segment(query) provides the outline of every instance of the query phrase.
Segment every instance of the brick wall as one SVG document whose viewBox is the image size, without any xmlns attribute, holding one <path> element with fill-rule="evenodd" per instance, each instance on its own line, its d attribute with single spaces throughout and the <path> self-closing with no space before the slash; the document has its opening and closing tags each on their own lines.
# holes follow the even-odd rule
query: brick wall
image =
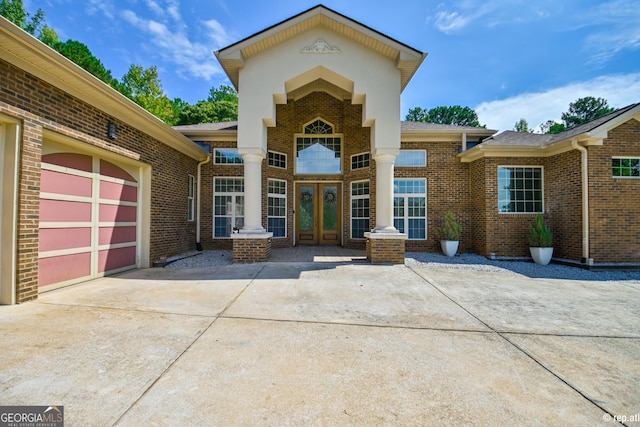
<svg viewBox="0 0 640 427">
<path fill-rule="evenodd" d="M 187 222 L 188 174 L 196 175 L 197 162 L 138 130 L 88 104 L 81 101 L 12 65 L 0 59 L 0 113 L 19 119 L 23 127 L 20 160 L 18 230 L 17 302 L 24 302 L 37 296 L 38 231 L 40 176 L 40 163 L 44 128 L 67 136 L 83 143 L 136 159 L 152 166 L 151 189 L 152 199 L 150 225 L 150 261 L 196 248 L 192 223 Z M 106 138 L 107 124 L 110 120 L 118 125 L 118 138 L 115 142 Z"/>
<path fill-rule="evenodd" d="M 580 260 L 582 255 L 582 188 L 581 155 L 579 151 L 573 150 L 546 159 L 545 176 L 545 200 L 546 220 L 553 233 L 554 257 L 573 260 Z"/>
<path fill-rule="evenodd" d="M 610 131 L 602 146 L 588 146 L 589 166 L 589 183 L 590 249 L 591 257 L 597 263 L 640 262 L 640 179 L 612 178 L 611 157 L 640 157 L 640 122 L 633 119 Z"/>
</svg>

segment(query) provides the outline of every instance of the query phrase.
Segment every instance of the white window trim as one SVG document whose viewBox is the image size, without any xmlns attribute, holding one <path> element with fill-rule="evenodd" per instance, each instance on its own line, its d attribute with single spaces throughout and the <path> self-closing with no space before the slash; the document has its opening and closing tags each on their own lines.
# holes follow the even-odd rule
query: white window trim
<svg viewBox="0 0 640 427">
<path fill-rule="evenodd" d="M 533 215 L 545 212 L 545 192 L 544 179 L 545 173 L 543 165 L 498 165 L 496 172 L 496 184 L 499 185 L 499 174 L 500 168 L 537 168 L 541 170 L 541 188 L 540 190 L 542 194 L 542 208 L 540 212 L 501 212 L 499 204 L 499 194 L 497 194 L 498 209 L 498 213 L 502 215 Z M 497 191 L 500 191 L 499 187 Z"/>
<path fill-rule="evenodd" d="M 269 164 L 269 158 L 267 153 L 267 163 L 268 167 L 271 167 L 279 169 L 286 170 L 288 161 L 287 155 L 288 154 L 279 152 L 272 150 L 268 150 L 268 154 L 270 152 L 276 154 L 283 156 L 284 156 L 285 161 L 285 165 L 284 167 L 276 166 Z"/>
<path fill-rule="evenodd" d="M 236 199 L 239 195 L 244 197 L 245 192 L 226 192 L 218 193 L 215 191 L 216 185 L 216 180 L 233 179 L 240 179 L 244 181 L 244 177 L 232 176 L 222 176 L 218 177 L 214 177 L 213 182 L 213 193 L 212 232 L 212 238 L 230 238 L 230 236 L 215 236 L 215 219 L 218 217 L 223 217 L 223 216 L 215 214 L 215 197 L 223 195 L 229 195 L 233 197 L 233 204 L 234 208 L 231 217 L 234 224 L 235 224 L 237 216 L 235 207 L 237 202 L 236 203 Z M 246 218 L 246 213 L 242 214 L 242 218 Z"/>
<path fill-rule="evenodd" d="M 367 219 L 369 219 L 369 223 L 371 226 L 371 185 L 370 180 L 360 180 L 356 181 L 352 181 L 349 187 L 350 197 L 349 211 L 350 221 L 350 238 L 353 240 L 365 240 L 365 237 L 353 237 L 353 219 L 365 219 L 364 217 L 353 217 L 352 202 L 353 200 L 362 199 L 369 199 L 369 216 Z M 353 184 L 365 182 L 369 183 L 369 193 L 365 195 L 353 195 Z"/>
<path fill-rule="evenodd" d="M 196 183 L 195 176 L 190 174 L 188 176 L 188 195 L 187 199 L 188 203 L 188 207 L 187 212 L 188 212 L 188 216 L 187 220 L 191 222 L 195 220 L 195 203 Z"/>
<path fill-rule="evenodd" d="M 427 165 L 427 152 L 426 150 L 414 149 L 401 149 L 400 152 L 419 152 L 424 153 L 424 164 L 418 165 L 407 165 L 395 164 L 394 167 L 410 167 L 414 168 L 419 167 L 426 167 Z"/>
<path fill-rule="evenodd" d="M 213 162 L 215 165 L 226 166 L 237 166 L 241 165 L 245 162 L 243 161 L 240 163 L 221 163 L 217 161 L 218 156 L 215 154 L 219 151 L 224 150 L 228 150 L 238 152 L 238 155 L 242 158 L 239 153 L 237 148 L 233 148 L 231 147 L 227 148 L 223 147 L 218 147 L 220 148 L 214 148 L 213 158 Z"/>
<path fill-rule="evenodd" d="M 277 179 L 273 178 L 268 178 L 267 183 L 267 211 L 268 213 L 268 199 L 271 197 L 276 198 L 280 198 L 285 200 L 285 213 L 284 217 L 280 216 L 270 216 L 267 214 L 267 223 L 269 218 L 284 218 L 285 222 L 284 228 L 285 232 L 284 236 L 272 237 L 275 239 L 284 238 L 288 238 L 288 229 L 287 210 L 288 200 L 287 196 L 288 184 L 286 180 Z M 285 188 L 285 194 L 281 194 L 271 193 L 268 192 L 268 181 L 275 181 L 284 182 Z"/>
<path fill-rule="evenodd" d="M 640 161 L 640 157 L 634 156 L 612 156 L 612 160 L 615 159 L 625 159 L 636 160 Z M 640 179 L 640 177 L 636 176 L 617 176 L 612 174 L 612 178 L 615 179 L 629 179 L 636 180 Z"/>
<path fill-rule="evenodd" d="M 420 238 L 412 238 L 408 237 L 408 240 L 417 241 L 423 241 L 428 239 L 427 202 L 427 182 L 426 178 L 404 178 L 394 177 L 394 186 L 395 184 L 395 180 L 408 180 L 423 181 L 424 183 L 425 193 L 393 193 L 393 199 L 402 197 L 404 200 L 404 216 L 402 217 L 405 225 L 405 229 L 404 233 L 409 237 L 408 222 L 409 219 L 418 218 L 423 218 L 421 217 L 409 216 L 408 198 L 413 197 L 424 197 L 425 201 L 425 215 L 424 217 L 425 225 L 424 229 L 425 235 L 424 239 Z M 396 217 L 394 212 L 394 220 L 401 217 Z"/>
</svg>

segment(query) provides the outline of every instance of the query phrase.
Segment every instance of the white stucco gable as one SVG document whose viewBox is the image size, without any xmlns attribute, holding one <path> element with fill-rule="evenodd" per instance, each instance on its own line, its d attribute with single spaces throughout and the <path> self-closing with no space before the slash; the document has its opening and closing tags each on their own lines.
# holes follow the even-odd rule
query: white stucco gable
<svg viewBox="0 0 640 427">
<path fill-rule="evenodd" d="M 400 148 L 400 95 L 427 55 L 321 5 L 320 5 L 264 30 L 217 52 L 217 57 L 239 93 L 238 147 L 241 152 L 266 154 L 266 127 L 275 126 L 275 105 L 303 97 L 314 91 L 325 92 L 339 99 L 349 99 L 354 103 L 363 105 L 362 124 L 372 128 L 372 151 L 394 153 Z"/>
</svg>

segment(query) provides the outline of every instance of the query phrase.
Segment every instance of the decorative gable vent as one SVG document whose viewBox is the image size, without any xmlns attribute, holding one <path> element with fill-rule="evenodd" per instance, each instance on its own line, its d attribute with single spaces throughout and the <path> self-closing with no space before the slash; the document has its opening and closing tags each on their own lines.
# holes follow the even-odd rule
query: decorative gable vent
<svg viewBox="0 0 640 427">
<path fill-rule="evenodd" d="M 312 45 L 304 47 L 299 53 L 306 54 L 322 54 L 339 53 L 342 51 L 338 47 L 332 46 L 322 39 L 318 39 Z"/>
</svg>

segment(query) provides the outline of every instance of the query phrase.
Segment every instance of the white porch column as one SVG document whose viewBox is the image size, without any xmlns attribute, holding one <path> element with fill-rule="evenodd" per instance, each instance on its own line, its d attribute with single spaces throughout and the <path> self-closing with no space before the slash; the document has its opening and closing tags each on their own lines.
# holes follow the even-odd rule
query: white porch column
<svg viewBox="0 0 640 427">
<path fill-rule="evenodd" d="M 373 156 L 376 163 L 376 225 L 373 231 L 375 233 L 399 233 L 393 224 L 393 199 L 394 189 L 393 185 L 394 179 L 394 161 L 397 155 L 397 149 L 394 153 L 377 153 Z"/>
<path fill-rule="evenodd" d="M 262 162 L 265 157 L 263 154 L 254 152 L 243 152 L 240 149 L 244 165 L 244 192 L 245 196 L 244 219 L 244 226 L 239 233 L 264 233 L 266 231 L 262 225 Z"/>
</svg>

